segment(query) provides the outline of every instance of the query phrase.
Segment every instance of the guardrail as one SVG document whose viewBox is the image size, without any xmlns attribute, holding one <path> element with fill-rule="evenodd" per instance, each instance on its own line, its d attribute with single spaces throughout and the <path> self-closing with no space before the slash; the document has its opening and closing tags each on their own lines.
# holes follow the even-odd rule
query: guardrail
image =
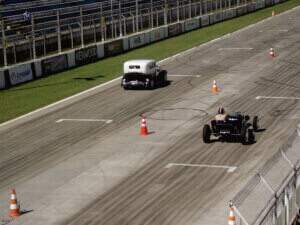
<svg viewBox="0 0 300 225">
<path fill-rule="evenodd" d="M 242 5 L 239 5 L 233 8 L 224 8 L 221 10 L 186 19 L 181 21 L 178 16 L 176 22 L 124 36 L 119 37 L 114 39 L 104 40 L 71 50 L 54 55 L 31 60 L 27 62 L 5 67 L 0 69 L 0 89 L 8 88 L 11 86 L 62 71 L 66 69 L 92 62 L 107 57 L 122 53 L 160 40 L 178 35 L 185 32 L 213 24 L 263 8 L 287 0 L 255 0 Z M 182 13 L 181 11 L 177 11 L 175 15 Z M 227 6 L 228 4 L 227 0 L 223 2 Z M 207 9 L 212 6 L 206 5 Z"/>
<path fill-rule="evenodd" d="M 299 150 L 300 144 L 300 124 L 297 129 L 289 138 L 286 144 L 282 146 L 276 154 L 270 159 L 266 163 L 252 178 L 240 192 L 233 198 L 233 203 L 237 213 L 237 225 L 287 225 L 296 224 L 295 221 L 299 215 L 298 213 L 300 202 L 300 154 Z"/>
</svg>

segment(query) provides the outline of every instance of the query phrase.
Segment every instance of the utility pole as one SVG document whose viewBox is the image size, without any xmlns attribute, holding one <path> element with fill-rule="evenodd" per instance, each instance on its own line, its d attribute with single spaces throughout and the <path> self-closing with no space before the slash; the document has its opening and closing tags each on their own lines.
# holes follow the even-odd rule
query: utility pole
<svg viewBox="0 0 300 225">
<path fill-rule="evenodd" d="M 138 0 L 136 0 L 136 30 L 138 33 L 139 29 L 139 19 L 138 16 L 139 18 L 139 13 Z"/>
</svg>

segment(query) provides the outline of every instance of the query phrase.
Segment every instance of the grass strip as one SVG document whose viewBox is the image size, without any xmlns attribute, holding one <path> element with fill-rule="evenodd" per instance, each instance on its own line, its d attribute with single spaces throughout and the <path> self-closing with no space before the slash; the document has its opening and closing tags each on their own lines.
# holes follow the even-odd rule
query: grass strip
<svg viewBox="0 0 300 225">
<path fill-rule="evenodd" d="M 289 1 L 249 14 L 220 23 L 203 28 L 169 39 L 152 44 L 114 57 L 103 59 L 97 62 L 73 69 L 24 84 L 5 90 L 0 91 L 0 123 L 14 118 L 69 96 L 110 80 L 120 75 L 123 62 L 130 59 L 143 58 L 153 58 L 157 60 L 163 59 L 188 49 L 242 28 L 271 16 L 272 10 L 275 10 L 276 14 L 283 12 L 300 5 L 300 0 L 289 0 Z"/>
</svg>

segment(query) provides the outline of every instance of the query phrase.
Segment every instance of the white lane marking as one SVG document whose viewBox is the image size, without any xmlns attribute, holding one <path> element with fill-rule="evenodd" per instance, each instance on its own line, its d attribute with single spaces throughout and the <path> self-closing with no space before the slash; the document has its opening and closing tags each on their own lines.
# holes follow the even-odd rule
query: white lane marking
<svg viewBox="0 0 300 225">
<path fill-rule="evenodd" d="M 192 167 L 199 167 L 214 168 L 223 169 L 227 169 L 227 172 L 231 173 L 232 172 L 233 172 L 238 168 L 234 166 L 215 165 L 201 164 L 192 164 L 176 163 L 170 163 L 164 167 L 168 169 L 174 166 Z"/>
<path fill-rule="evenodd" d="M 221 48 L 217 49 L 220 51 L 225 50 L 253 50 L 253 48 L 249 47 L 248 48 L 244 47 L 245 48 L 240 47 L 242 48 L 236 47 L 230 47 L 226 48 Z"/>
<path fill-rule="evenodd" d="M 168 73 L 168 77 L 197 77 L 198 78 L 202 76 L 199 75 L 185 75 L 173 74 L 169 75 Z"/>
<path fill-rule="evenodd" d="M 0 127 L 10 124 L 23 118 L 25 118 L 31 115 L 47 109 L 60 104 L 69 100 L 90 92 L 100 88 L 116 81 L 121 79 L 122 76 L 119 76 L 119 77 L 96 86 L 87 90 L 81 92 L 74 95 L 61 100 L 48 105 L 21 116 L 11 120 L 5 122 L 1 124 L 0 123 Z M 232 35 L 237 34 L 250 29 L 254 27 L 255 26 L 262 24 L 272 19 L 271 15 L 270 17 L 269 17 L 258 22 L 245 27 L 236 31 L 229 33 L 217 38 L 194 47 L 186 50 L 175 55 L 166 58 L 159 61 L 158 64 L 160 65 L 164 62 L 168 60 L 173 59 L 180 56 L 192 51 L 196 50 L 200 48 L 216 42 L 222 40 L 226 39 Z M 289 12 L 297 10 L 300 7 L 298 6 L 294 8 L 286 11 L 275 16 L 281 16 L 289 13 Z"/>
<path fill-rule="evenodd" d="M 60 119 L 56 121 L 56 123 L 60 123 L 66 121 L 82 122 L 104 122 L 108 124 L 113 122 L 113 120 L 97 119 Z"/>
<path fill-rule="evenodd" d="M 256 98 L 257 100 L 262 99 L 280 99 L 295 100 L 300 100 L 300 97 L 289 97 L 275 96 L 257 96 Z"/>
<path fill-rule="evenodd" d="M 262 30 L 258 32 L 287 32 L 290 30 L 284 29 L 271 29 L 269 30 Z"/>
</svg>

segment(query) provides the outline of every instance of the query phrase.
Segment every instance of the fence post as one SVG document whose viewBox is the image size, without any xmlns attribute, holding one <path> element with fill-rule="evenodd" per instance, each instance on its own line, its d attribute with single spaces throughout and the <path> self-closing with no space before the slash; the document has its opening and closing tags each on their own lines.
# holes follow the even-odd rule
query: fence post
<svg viewBox="0 0 300 225">
<path fill-rule="evenodd" d="M 150 16 L 151 24 L 151 28 L 153 28 L 153 0 L 151 0 L 150 5 Z"/>
<path fill-rule="evenodd" d="M 34 25 L 35 27 L 34 20 L 34 14 L 32 14 L 31 19 L 32 34 L 33 41 L 32 45 L 33 43 L 32 49 L 33 47 L 33 59 L 36 59 L 36 49 L 35 34 L 35 30 Z"/>
<path fill-rule="evenodd" d="M 192 16 L 192 4 L 191 0 L 189 0 L 189 18 L 193 17 Z"/>
<path fill-rule="evenodd" d="M 73 38 L 73 31 L 71 25 L 68 25 L 69 29 L 71 44 L 71 49 L 75 48 L 74 47 Z"/>
<path fill-rule="evenodd" d="M 7 41 L 5 35 L 4 22 L 2 19 L 1 23 L 2 39 L 3 56 L 4 62 L 4 66 L 7 66 L 7 54 L 6 50 L 7 46 Z"/>
<path fill-rule="evenodd" d="M 60 23 L 60 19 L 59 10 L 57 10 L 57 28 L 58 34 L 57 32 L 58 44 L 58 52 L 61 53 L 61 36 Z"/>
<path fill-rule="evenodd" d="M 138 2 L 138 0 L 136 0 L 136 20 L 135 18 L 136 26 L 136 32 L 140 31 L 139 30 L 139 17 L 138 19 L 139 15 Z"/>
<path fill-rule="evenodd" d="M 177 22 L 181 21 L 180 20 L 179 7 L 179 0 L 176 1 L 177 9 L 176 7 L 177 15 Z"/>
<path fill-rule="evenodd" d="M 121 1 L 119 1 L 119 17 L 118 15 L 119 21 L 119 36 L 122 37 L 123 36 L 122 25 L 121 10 Z"/>
<path fill-rule="evenodd" d="M 167 20 L 168 8 L 168 4 L 166 2 L 166 0 L 165 0 L 165 4 L 164 7 L 165 5 L 164 10 L 164 25 L 167 25 Z"/>
<path fill-rule="evenodd" d="M 80 33 L 81 42 L 81 46 L 83 49 L 84 45 L 83 30 L 83 14 L 82 7 L 80 7 L 80 31 L 81 35 Z"/>
</svg>

